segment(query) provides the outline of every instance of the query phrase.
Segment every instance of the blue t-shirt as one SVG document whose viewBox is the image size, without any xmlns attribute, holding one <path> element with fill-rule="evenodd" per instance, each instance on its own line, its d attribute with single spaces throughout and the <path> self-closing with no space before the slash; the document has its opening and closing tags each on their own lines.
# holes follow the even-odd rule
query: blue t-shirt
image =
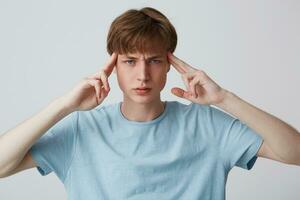
<svg viewBox="0 0 300 200">
<path fill-rule="evenodd" d="M 158 199 L 169 200 L 187 199 L 192 200 L 196 199 L 207 200 L 225 199 L 225 188 L 228 172 L 235 166 L 250 170 L 257 159 L 256 154 L 263 141 L 259 135 L 239 120 L 220 110 L 211 106 L 192 103 L 188 105 L 175 101 L 166 101 L 166 106 L 164 112 L 152 121 L 142 122 L 128 120 L 122 114 L 120 108 L 121 102 L 104 106 L 88 111 L 77 111 L 70 114 L 57 123 L 44 134 L 32 147 L 30 151 L 38 166 L 37 168 L 42 175 L 46 175 L 53 171 L 64 184 L 69 199 L 76 200 L 86 199 L 91 200 L 119 200 L 123 199 L 138 200 Z"/>
</svg>

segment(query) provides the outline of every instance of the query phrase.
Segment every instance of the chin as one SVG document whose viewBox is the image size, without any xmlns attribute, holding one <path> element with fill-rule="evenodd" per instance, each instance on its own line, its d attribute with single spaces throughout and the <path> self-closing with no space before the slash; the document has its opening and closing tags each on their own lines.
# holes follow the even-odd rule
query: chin
<svg viewBox="0 0 300 200">
<path fill-rule="evenodd" d="M 156 98 L 159 98 L 159 95 L 152 94 L 146 95 L 143 96 L 143 95 L 132 94 L 128 95 L 127 93 L 126 97 L 127 95 L 127 99 L 129 99 L 129 100 L 138 104 L 148 104 L 156 100 Z"/>
</svg>

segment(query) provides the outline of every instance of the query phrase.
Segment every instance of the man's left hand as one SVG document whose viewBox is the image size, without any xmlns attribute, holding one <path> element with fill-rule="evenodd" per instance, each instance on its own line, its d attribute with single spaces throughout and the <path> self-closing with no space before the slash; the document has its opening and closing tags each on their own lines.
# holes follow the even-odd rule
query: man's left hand
<svg viewBox="0 0 300 200">
<path fill-rule="evenodd" d="M 224 99 L 227 91 L 221 87 L 216 83 L 203 71 L 192 67 L 169 52 L 168 57 L 169 62 L 181 75 L 187 90 L 187 91 L 177 87 L 172 88 L 171 92 L 175 95 L 179 97 L 184 98 L 195 103 L 202 104 L 211 104 L 215 105 L 221 103 Z"/>
</svg>

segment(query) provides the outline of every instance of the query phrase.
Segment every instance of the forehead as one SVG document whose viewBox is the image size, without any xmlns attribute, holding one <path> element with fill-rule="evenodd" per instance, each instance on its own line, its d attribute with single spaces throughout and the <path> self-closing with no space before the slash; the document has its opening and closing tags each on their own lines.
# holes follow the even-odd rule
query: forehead
<svg viewBox="0 0 300 200">
<path fill-rule="evenodd" d="M 130 52 L 122 54 L 119 54 L 119 57 L 124 58 L 148 58 L 161 57 L 163 57 L 161 58 L 166 57 L 167 53 L 165 50 L 161 50 L 157 49 L 156 51 L 154 48 L 154 50 L 143 52 L 136 52 L 130 53 Z"/>
<path fill-rule="evenodd" d="M 154 54 L 149 54 L 133 53 L 135 54 L 130 53 L 128 54 L 122 54 L 117 57 L 124 58 L 140 59 L 158 58 L 164 58 L 165 56 L 164 54 L 152 53 Z"/>
</svg>

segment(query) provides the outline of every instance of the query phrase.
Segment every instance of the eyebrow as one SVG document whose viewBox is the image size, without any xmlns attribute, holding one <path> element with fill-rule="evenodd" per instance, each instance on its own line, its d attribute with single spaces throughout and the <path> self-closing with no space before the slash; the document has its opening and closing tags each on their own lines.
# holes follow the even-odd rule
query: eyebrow
<svg viewBox="0 0 300 200">
<path fill-rule="evenodd" d="M 146 59 L 149 60 L 158 58 L 162 58 L 164 56 L 160 55 L 153 55 L 155 56 L 151 56 L 148 58 Z M 127 55 L 125 57 L 129 59 L 135 59 L 135 60 L 139 58 L 136 57 Z"/>
</svg>

